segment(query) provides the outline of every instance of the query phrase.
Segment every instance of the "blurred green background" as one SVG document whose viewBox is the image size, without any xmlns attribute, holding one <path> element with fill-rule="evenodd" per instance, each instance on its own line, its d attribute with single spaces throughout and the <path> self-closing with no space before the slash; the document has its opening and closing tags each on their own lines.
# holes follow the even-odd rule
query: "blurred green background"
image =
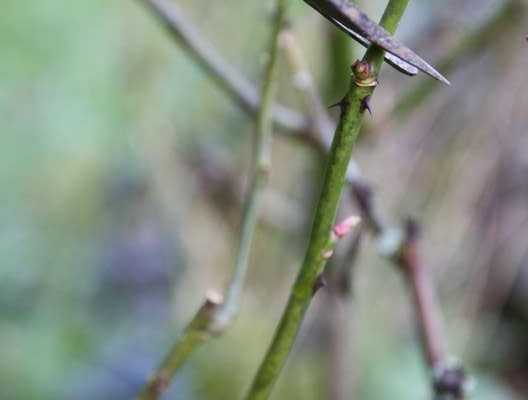
<svg viewBox="0 0 528 400">
<path fill-rule="evenodd" d="M 235 254 L 242 191 L 245 183 L 253 121 L 227 98 L 164 30 L 140 0 L 85 1 L 45 0 L 31 2 L 3 0 L 0 18 L 0 189 L 0 399 L 132 399 L 210 288 L 223 288 Z M 377 202 L 391 224 L 410 214 L 422 220 L 424 256 L 438 290 L 451 350 L 467 364 L 476 381 L 475 399 L 519 399 L 528 397 L 528 132 L 528 46 L 524 40 L 527 23 L 525 1 L 518 1 L 519 12 L 474 55 L 459 58 L 449 75 L 452 88 L 434 86 L 432 95 L 401 121 L 389 113 L 402 94 L 430 78 L 406 78 L 386 67 L 373 103 L 374 115 L 355 156 L 376 193 Z M 196 353 L 171 387 L 166 399 L 237 399 L 246 390 L 268 344 L 303 255 L 322 171 L 316 155 L 297 141 L 275 137 L 272 177 L 252 254 L 251 270 L 240 316 L 231 330 Z M 397 272 L 376 254 L 376 243 L 366 240 L 357 267 L 349 309 L 347 384 L 351 399 L 425 399 L 429 378 L 423 365 L 406 288 Z M 272 2 L 214 1 L 177 1 L 209 42 L 244 75 L 258 84 L 265 57 Z M 495 14 L 503 1 L 451 0 L 445 2 L 415 1 L 402 23 L 399 37 L 430 61 L 443 59 L 466 35 Z M 274 399 L 328 399 L 324 293 L 313 303 L 293 354 L 274 394 Z M 343 39 L 302 1 L 292 1 L 291 20 L 325 104 L 335 103 L 345 91 L 348 71 L 332 62 L 330 41 Z M 281 61 L 281 102 L 302 111 L 286 62 Z M 364 7 L 377 20 L 385 2 L 372 1 Z"/>
</svg>

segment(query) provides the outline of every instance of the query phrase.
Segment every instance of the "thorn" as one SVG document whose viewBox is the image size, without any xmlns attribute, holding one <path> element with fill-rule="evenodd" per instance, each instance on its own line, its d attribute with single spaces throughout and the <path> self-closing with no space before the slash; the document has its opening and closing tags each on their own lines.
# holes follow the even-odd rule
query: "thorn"
<svg viewBox="0 0 528 400">
<path fill-rule="evenodd" d="M 335 107 L 339 107 L 341 115 L 344 113 L 346 108 L 349 104 L 348 99 L 347 101 L 346 97 L 340 100 L 340 101 L 329 106 L 328 109 L 334 108 Z"/>
<path fill-rule="evenodd" d="M 312 294 L 312 296 L 316 294 L 319 290 L 319 289 L 323 288 L 327 286 L 327 283 L 323 275 L 321 273 L 317 278 L 313 287 Z"/>
<path fill-rule="evenodd" d="M 372 110 L 370 104 L 370 102 L 371 96 L 369 95 L 362 99 L 360 108 L 360 112 L 362 113 L 366 110 L 368 111 L 371 116 L 373 116 Z"/>
</svg>

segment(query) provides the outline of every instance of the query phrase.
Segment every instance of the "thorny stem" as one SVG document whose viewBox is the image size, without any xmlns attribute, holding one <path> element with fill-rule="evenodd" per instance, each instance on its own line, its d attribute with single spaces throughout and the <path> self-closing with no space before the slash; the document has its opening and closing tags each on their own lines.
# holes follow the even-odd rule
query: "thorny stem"
<svg viewBox="0 0 528 400">
<path fill-rule="evenodd" d="M 185 330 L 181 337 L 177 340 L 163 361 L 144 388 L 139 397 L 140 400 L 150 400 L 157 399 L 167 388 L 178 369 L 194 350 L 214 336 L 223 333 L 233 320 L 238 312 L 239 306 L 239 301 L 249 264 L 249 255 L 256 226 L 258 221 L 259 207 L 262 190 L 266 184 L 271 163 L 272 115 L 272 108 L 277 86 L 276 74 L 277 68 L 279 34 L 284 24 L 286 9 L 286 0 L 278 0 L 271 41 L 269 58 L 263 80 L 262 89 L 262 102 L 257 114 L 256 133 L 254 140 L 252 167 L 250 174 L 250 183 L 245 201 L 238 252 L 231 279 L 227 288 L 225 296 L 225 301 L 218 295 L 209 296 Z"/>
<path fill-rule="evenodd" d="M 147 5 L 175 39 L 219 86 L 223 90 L 245 111 L 250 114 L 255 115 L 258 109 L 260 101 L 258 91 L 254 85 L 215 51 L 178 7 L 176 3 L 168 0 L 140 0 Z M 439 70 L 447 72 L 451 71 L 459 65 L 461 59 L 478 52 L 506 26 L 511 22 L 510 18 L 518 11 L 524 11 L 526 8 L 520 0 L 509 0 L 503 8 L 497 14 L 481 27 L 461 40 L 458 46 L 449 51 L 445 58 L 439 64 Z M 273 105 L 273 119 L 276 126 L 283 133 L 290 137 L 301 139 L 325 154 L 329 149 L 329 137 L 331 130 L 320 131 L 313 121 L 292 110 L 280 105 Z M 433 91 L 435 85 L 433 81 L 424 80 L 415 87 L 396 104 L 384 122 L 376 126 L 382 126 L 394 116 L 398 117 L 407 113 L 423 102 Z"/>
<path fill-rule="evenodd" d="M 358 229 L 349 248 L 344 257 L 332 258 L 326 268 L 325 273 L 328 285 L 323 302 L 324 315 L 320 316 L 327 333 L 326 340 L 327 349 L 325 358 L 327 362 L 327 382 L 326 387 L 328 400 L 343 400 L 347 398 L 347 391 L 354 379 L 347 374 L 348 343 L 351 342 L 348 331 L 349 317 L 347 311 L 349 296 L 351 288 L 351 278 L 352 270 L 359 249 L 362 229 Z M 331 123 L 331 119 L 314 84 L 313 78 L 307 66 L 297 39 L 292 29 L 287 29 L 281 34 L 282 38 L 281 42 L 291 69 L 294 83 L 301 93 L 305 106 L 318 130 L 324 132 L 328 130 L 323 128 Z M 343 85 L 343 74 L 338 72 L 349 68 L 352 51 L 349 38 L 331 25 L 329 33 L 330 53 L 330 91 L 336 92 Z M 357 166 L 348 165 L 350 170 L 358 170 Z M 329 138 L 321 137 L 321 142 L 328 142 Z"/>
<path fill-rule="evenodd" d="M 463 399 L 468 388 L 470 381 L 461 365 L 457 363 L 452 364 L 446 349 L 446 343 L 441 318 L 441 312 L 436 301 L 431 280 L 426 268 L 421 259 L 419 252 L 419 228 L 416 222 L 409 219 L 400 230 L 385 225 L 379 217 L 374 202 L 373 194 L 369 186 L 352 185 L 351 190 L 355 191 L 363 221 L 372 234 L 378 241 L 379 253 L 392 262 L 402 273 L 410 289 L 415 310 L 416 321 L 421 341 L 421 345 L 425 360 L 433 376 L 431 386 L 436 400 L 458 400 Z"/>
<path fill-rule="evenodd" d="M 255 113 L 259 102 L 258 93 L 250 82 L 246 80 L 223 59 L 201 38 L 196 29 L 189 21 L 185 19 L 175 4 L 166 0 L 142 0 L 150 5 L 154 12 L 173 35 L 219 85 L 229 95 L 247 112 L 251 114 Z M 351 195 L 359 206 L 364 223 L 374 236 L 382 240 L 395 230 L 385 226 L 373 204 L 373 193 L 368 183 L 364 181 L 357 168 L 350 168 L 346 178 L 350 186 Z M 279 106 L 274 106 L 273 117 L 275 124 L 284 130 L 282 132 L 302 138 L 309 144 L 314 146 L 321 154 L 325 153 L 329 146 L 328 131 L 322 131 L 315 126 L 310 126 L 310 121 L 302 118 L 299 114 Z M 510 11 L 510 7 L 521 3 L 517 0 L 511 0 L 497 16 L 493 18 L 480 29 L 463 40 L 459 46 L 452 50 L 441 64 L 441 70 L 450 71 L 458 64 L 459 55 L 466 52 L 473 53 L 479 51 L 486 42 L 506 21 Z M 422 103 L 432 90 L 428 81 L 424 82 L 411 91 L 400 104 L 407 103 L 408 99 L 416 97 L 420 100 L 412 103 Z M 394 257 L 401 249 L 403 244 L 389 252 L 381 251 L 387 257 L 394 261 L 398 259 Z M 418 282 L 428 280 L 424 272 L 422 278 L 409 280 L 412 286 L 416 286 Z M 461 374 L 456 369 L 446 370 L 457 377 Z M 420 290 L 413 289 L 415 300 L 419 297 Z M 436 379 L 434 383 L 436 387 L 441 380 Z M 423 313 L 418 312 L 417 315 L 421 320 Z M 426 350 L 426 353 L 434 354 L 434 351 Z M 419 321 L 419 326 L 427 325 Z M 424 340 L 424 349 L 428 344 Z"/>
<path fill-rule="evenodd" d="M 365 82 L 372 83 L 376 79 L 384 54 L 382 50 L 371 47 L 362 62 L 355 66 L 355 77 L 350 86 L 349 91 L 343 100 L 341 117 L 333 140 L 319 202 L 316 210 L 309 243 L 304 262 L 292 289 L 289 300 L 271 344 L 254 380 L 246 399 L 251 400 L 259 400 L 268 398 L 290 352 L 307 309 L 312 299 L 313 288 L 327 261 L 323 255 L 330 239 L 330 233 L 336 214 L 352 150 L 360 130 L 364 108 L 364 101 L 374 92 L 374 86 L 364 86 Z M 390 0 L 380 24 L 391 33 L 395 31 L 409 0 Z"/>
</svg>

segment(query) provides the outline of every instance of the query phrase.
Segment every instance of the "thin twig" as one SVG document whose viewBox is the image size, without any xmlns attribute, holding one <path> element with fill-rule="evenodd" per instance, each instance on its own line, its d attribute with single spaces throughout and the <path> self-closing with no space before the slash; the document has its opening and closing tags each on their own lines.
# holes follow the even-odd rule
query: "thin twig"
<svg viewBox="0 0 528 400">
<path fill-rule="evenodd" d="M 284 26 L 287 3 L 287 0 L 278 0 L 271 42 L 269 58 L 262 86 L 262 102 L 257 117 L 257 123 L 256 136 L 254 140 L 253 157 L 253 164 L 251 174 L 251 182 L 245 205 L 239 250 L 232 278 L 226 293 L 226 300 L 221 317 L 228 324 L 238 312 L 239 302 L 249 263 L 249 253 L 258 218 L 262 190 L 267 182 L 271 166 L 272 111 L 273 104 L 277 88 L 277 62 L 279 50 L 279 35 Z"/>
<path fill-rule="evenodd" d="M 425 360 L 432 374 L 431 387 L 435 400 L 460 400 L 464 398 L 470 386 L 471 380 L 467 377 L 462 365 L 452 359 L 447 352 L 447 348 L 441 318 L 441 312 L 436 301 L 434 291 L 430 277 L 419 255 L 418 240 L 419 235 L 417 223 L 413 220 L 409 219 L 401 230 L 385 226 L 374 216 L 367 216 L 376 213 L 370 188 L 364 192 L 369 194 L 363 200 L 363 213 L 366 224 L 378 239 L 380 253 L 396 265 L 402 273 L 411 291 L 415 312 L 416 321 L 420 335 L 420 341 Z"/>
<path fill-rule="evenodd" d="M 223 299 L 217 294 L 212 292 L 207 296 L 206 300 L 182 334 L 174 344 L 145 386 L 139 396 L 139 400 L 151 400 L 158 399 L 167 389 L 176 372 L 183 364 L 194 350 L 207 341 L 217 333 L 213 327 L 216 314 L 222 305 Z"/>
<path fill-rule="evenodd" d="M 197 27 L 192 24 L 175 2 L 168 0 L 140 0 L 145 3 L 172 36 L 194 59 L 215 82 L 224 91 L 244 110 L 252 115 L 256 115 L 260 106 L 259 90 L 238 71 L 216 52 L 212 46 L 204 39 Z M 303 132 L 310 126 L 309 121 L 302 115 L 281 105 L 273 105 L 273 121 L 279 128 L 288 130 L 291 134 Z"/>
<path fill-rule="evenodd" d="M 249 264 L 249 256 L 255 230 L 258 220 L 260 205 L 263 189 L 267 182 L 271 163 L 272 115 L 272 108 L 277 86 L 276 78 L 279 41 L 279 34 L 284 24 L 286 9 L 286 0 L 279 0 L 272 33 L 269 58 L 263 80 L 262 89 L 262 102 L 257 115 L 256 132 L 253 148 L 253 157 L 250 175 L 250 183 L 245 201 L 238 252 L 231 279 L 225 293 L 225 300 L 220 296 L 208 297 L 182 335 L 175 343 L 161 364 L 146 385 L 139 397 L 142 400 L 156 400 L 165 391 L 178 369 L 194 350 L 214 336 L 223 333 L 231 324 L 238 312 L 241 294 Z"/>
<path fill-rule="evenodd" d="M 257 373 L 247 396 L 248 400 L 255 400 L 268 398 L 290 352 L 305 314 L 312 298 L 314 287 L 326 264 L 325 251 L 330 240 L 330 234 L 345 181 L 345 177 L 353 146 L 358 136 L 361 127 L 364 110 L 364 103 L 374 91 L 376 79 L 384 57 L 384 51 L 375 47 L 369 47 L 363 62 L 357 63 L 354 68 L 354 77 L 348 93 L 341 103 L 341 118 L 335 133 L 329 157 L 321 195 L 316 211 L 310 239 L 304 262 L 294 285 L 287 305 L 268 351 Z M 408 3 L 408 0 L 390 0 L 380 24 L 393 34 Z"/>
<path fill-rule="evenodd" d="M 355 374 L 350 374 L 350 368 L 347 368 L 347 361 L 350 354 L 350 313 L 349 307 L 353 281 L 352 276 L 357 262 L 362 240 L 363 228 L 356 231 L 347 251 L 339 260 L 333 259 L 326 268 L 328 287 L 326 291 L 325 302 L 322 308 L 325 310 L 328 336 L 326 340 L 328 348 L 326 356 L 327 362 L 327 386 L 328 400 L 344 400 L 355 396 L 348 391 L 355 381 Z"/>
<path fill-rule="evenodd" d="M 299 44 L 291 26 L 281 32 L 281 38 L 280 42 L 293 75 L 293 82 L 295 86 L 299 91 L 305 107 L 309 112 L 309 116 L 317 140 L 324 149 L 329 148 L 331 144 L 331 138 L 328 133 L 335 129 L 335 124 L 328 112 L 314 83 L 313 76 L 308 69 L 300 48 Z"/>
</svg>

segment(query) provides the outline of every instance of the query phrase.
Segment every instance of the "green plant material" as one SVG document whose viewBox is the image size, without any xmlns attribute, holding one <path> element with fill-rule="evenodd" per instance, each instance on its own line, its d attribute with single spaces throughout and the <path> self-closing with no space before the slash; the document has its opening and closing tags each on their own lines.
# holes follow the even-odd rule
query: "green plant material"
<svg viewBox="0 0 528 400">
<path fill-rule="evenodd" d="M 250 173 L 251 182 L 246 196 L 241 227 L 239 248 L 231 280 L 225 294 L 225 300 L 220 296 L 215 294 L 208 297 L 180 338 L 178 338 L 166 357 L 140 394 L 139 399 L 144 400 L 150 400 L 157 399 L 163 393 L 178 370 L 192 353 L 211 338 L 224 332 L 231 324 L 238 312 L 240 298 L 249 264 L 249 257 L 255 229 L 258 221 L 259 207 L 262 190 L 267 183 L 271 160 L 272 120 L 272 107 L 277 87 L 276 73 L 279 48 L 278 40 L 280 32 L 284 26 L 286 11 L 286 0 L 279 0 L 275 17 L 271 41 L 269 58 L 263 80 L 262 91 L 262 102 L 257 115 L 256 132 L 253 148 L 253 160 Z"/>
<path fill-rule="evenodd" d="M 324 254 L 331 238 L 331 232 L 345 180 L 346 171 L 351 157 L 353 147 L 359 134 L 366 103 L 374 91 L 376 78 L 383 61 L 384 53 L 382 49 L 372 46 L 368 50 L 362 62 L 355 65 L 355 78 L 351 83 L 347 94 L 340 104 L 342 113 L 332 144 L 320 198 L 317 207 L 309 243 L 304 262 L 292 289 L 288 302 L 272 342 L 251 386 L 247 399 L 258 400 L 268 398 L 291 350 L 305 314 L 312 298 L 313 289 L 327 261 Z M 390 0 L 379 24 L 393 34 L 408 4 L 408 0 Z"/>
<path fill-rule="evenodd" d="M 226 294 L 226 300 L 220 316 L 224 323 L 229 323 L 238 311 L 240 295 L 247 271 L 249 262 L 249 254 L 254 233 L 258 219 L 258 211 L 262 190 L 266 184 L 271 166 L 272 110 L 277 87 L 277 62 L 279 51 L 279 35 L 285 24 L 287 0 L 278 0 L 268 62 L 262 86 L 261 106 L 257 116 L 256 136 L 254 141 L 253 156 L 253 162 L 251 174 L 251 182 L 245 203 L 239 251 L 233 272 L 233 276 Z"/>
<path fill-rule="evenodd" d="M 183 333 L 174 344 L 161 364 L 149 380 L 139 396 L 139 400 L 148 400 L 157 399 L 168 387 L 172 379 L 177 371 L 183 364 L 194 350 L 210 339 L 215 332 L 212 328 L 214 321 L 215 315 L 222 303 L 220 298 L 216 296 L 210 296 L 205 302 L 196 314 Z"/>
<path fill-rule="evenodd" d="M 346 80 L 350 65 L 350 61 L 354 59 L 354 52 L 353 43 L 347 35 L 332 25 L 329 24 L 325 32 L 327 38 L 328 46 L 325 48 L 327 52 L 327 60 L 326 71 L 324 75 L 325 83 L 324 87 L 327 97 L 332 98 L 336 98 L 333 96 L 339 96 L 343 91 L 343 84 Z"/>
<path fill-rule="evenodd" d="M 482 51 L 497 37 L 502 34 L 504 30 L 513 25 L 512 21 L 518 20 L 518 16 L 527 8 L 518 0 L 510 0 L 503 5 L 491 19 L 465 36 L 460 41 L 438 64 L 438 69 L 446 74 L 452 71 L 460 64 L 461 60 L 466 60 Z M 428 79 L 422 81 L 398 100 L 388 117 L 394 117 L 401 121 L 411 113 L 429 97 L 437 86 L 433 81 Z"/>
</svg>

